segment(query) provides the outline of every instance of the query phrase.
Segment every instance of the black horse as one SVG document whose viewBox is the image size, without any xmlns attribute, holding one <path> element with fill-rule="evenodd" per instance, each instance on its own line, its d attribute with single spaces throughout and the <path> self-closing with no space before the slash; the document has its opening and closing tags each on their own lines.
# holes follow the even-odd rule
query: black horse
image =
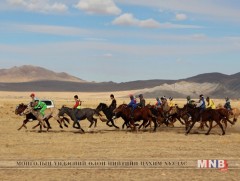
<svg viewBox="0 0 240 181">
<path fill-rule="evenodd" d="M 30 112 L 31 113 L 26 114 L 25 120 L 23 120 L 23 123 L 21 127 L 20 125 L 20 128 L 17 129 L 19 130 L 23 129 L 21 128 L 23 127 L 27 129 L 26 124 L 31 120 L 35 121 L 36 120 L 38 119 Z M 23 115 L 23 113 L 28 107 L 28 105 L 22 103 L 20 104 L 16 107 L 15 112 L 16 115 L 21 115 L 19 116 Z M 46 123 L 49 129 L 51 129 L 51 127 L 49 121 L 49 119 L 53 116 L 49 116 L 51 117 L 44 118 L 44 120 Z M 62 122 L 63 120 L 64 124 L 65 127 L 69 127 L 68 126 L 64 121 L 67 121 L 69 124 L 69 119 L 65 117 L 64 116 Z M 33 127 L 33 129 L 40 125 L 41 124 L 37 124 L 37 125 Z M 59 121 L 58 122 L 60 126 L 60 128 L 63 128 Z"/>
<path fill-rule="evenodd" d="M 113 117 L 115 115 L 111 109 L 109 109 L 109 107 L 104 103 L 100 103 L 96 109 L 98 113 L 99 112 L 102 111 L 105 115 L 106 116 L 108 121 L 107 122 L 106 124 L 110 127 L 114 126 L 115 128 L 119 129 L 119 127 L 114 124 Z M 111 122 L 112 125 L 108 124 Z"/>
<path fill-rule="evenodd" d="M 94 118 L 94 115 L 101 116 L 95 109 L 87 108 L 82 109 L 78 110 L 66 107 L 63 106 L 59 111 L 59 116 L 61 116 L 61 117 L 65 114 L 66 114 L 74 121 L 73 126 L 75 128 L 80 129 L 83 133 L 84 131 L 81 127 L 79 123 L 80 119 L 81 120 L 87 119 L 90 123 L 90 125 L 89 127 L 90 129 L 95 122 L 95 128 L 97 125 L 97 119 Z M 77 126 L 74 125 L 78 124 L 77 125 Z"/>
</svg>

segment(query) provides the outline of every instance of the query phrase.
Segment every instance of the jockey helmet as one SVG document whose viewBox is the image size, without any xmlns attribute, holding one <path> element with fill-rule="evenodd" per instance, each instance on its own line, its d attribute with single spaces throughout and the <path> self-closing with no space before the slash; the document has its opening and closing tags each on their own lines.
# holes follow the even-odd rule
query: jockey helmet
<svg viewBox="0 0 240 181">
<path fill-rule="evenodd" d="M 35 95 L 36 94 L 32 93 L 31 92 L 30 97 L 35 97 Z"/>
<path fill-rule="evenodd" d="M 191 97 L 189 96 L 187 96 L 187 100 L 191 100 Z"/>
<path fill-rule="evenodd" d="M 173 97 L 169 97 L 169 100 L 173 100 Z"/>
<path fill-rule="evenodd" d="M 139 94 L 139 98 L 143 98 L 143 94 Z"/>
</svg>

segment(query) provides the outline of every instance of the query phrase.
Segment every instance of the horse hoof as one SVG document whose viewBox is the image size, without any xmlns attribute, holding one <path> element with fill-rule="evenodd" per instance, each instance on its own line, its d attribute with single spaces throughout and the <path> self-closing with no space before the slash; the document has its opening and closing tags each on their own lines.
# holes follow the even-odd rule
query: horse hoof
<svg viewBox="0 0 240 181">
<path fill-rule="evenodd" d="M 209 133 L 205 133 L 205 135 L 209 135 Z"/>
</svg>

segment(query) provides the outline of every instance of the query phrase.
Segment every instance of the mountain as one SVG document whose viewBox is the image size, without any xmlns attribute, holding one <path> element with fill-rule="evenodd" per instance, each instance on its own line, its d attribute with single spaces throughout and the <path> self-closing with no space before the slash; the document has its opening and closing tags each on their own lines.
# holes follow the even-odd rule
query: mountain
<svg viewBox="0 0 240 181">
<path fill-rule="evenodd" d="M 28 65 L 23 65 L 25 66 L 15 67 L 8 69 L 0 69 L 0 82 L 6 82 L 4 83 L 15 82 L 24 82 L 39 81 L 48 80 L 63 81 L 80 82 L 84 82 L 83 80 L 63 72 L 61 73 L 56 73 L 56 72 L 45 69 L 45 68 Z"/>
<path fill-rule="evenodd" d="M 152 98 L 165 95 L 168 96 L 172 96 L 176 98 L 184 98 L 189 95 L 196 99 L 201 94 L 215 98 L 223 98 L 227 96 L 231 98 L 239 98 L 240 88 L 240 72 L 232 75 L 227 75 L 219 73 L 210 73 L 202 74 L 184 79 L 176 80 L 163 80 L 159 79 L 151 80 L 139 80 L 135 81 L 118 83 L 112 82 L 87 82 L 80 79 L 64 73 L 57 73 L 40 67 L 27 66 L 15 67 L 9 69 L 0 69 L 0 91 L 28 91 L 71 92 L 101 92 L 124 91 L 128 91 L 135 92 L 136 95 L 142 93 L 148 98 Z"/>
</svg>

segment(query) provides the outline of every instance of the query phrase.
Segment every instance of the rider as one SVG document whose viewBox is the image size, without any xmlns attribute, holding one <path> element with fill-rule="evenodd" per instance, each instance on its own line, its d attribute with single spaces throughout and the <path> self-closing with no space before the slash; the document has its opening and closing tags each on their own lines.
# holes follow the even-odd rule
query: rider
<svg viewBox="0 0 240 181">
<path fill-rule="evenodd" d="M 46 103 L 39 100 L 36 102 L 34 103 L 38 103 L 34 106 L 34 110 L 40 110 L 40 114 L 42 115 L 43 118 L 45 115 L 45 111 L 47 108 L 47 107 Z"/>
<path fill-rule="evenodd" d="M 196 104 L 196 108 L 200 108 L 199 117 L 201 120 L 201 115 L 206 108 L 205 99 L 204 101 L 204 96 L 201 94 L 199 97 L 199 103 Z"/>
<path fill-rule="evenodd" d="M 169 107 L 171 108 L 175 106 L 175 104 L 173 100 L 173 97 L 169 97 Z"/>
<path fill-rule="evenodd" d="M 156 101 L 157 101 L 155 105 L 156 107 L 160 107 L 162 103 L 160 99 L 158 98 L 160 97 L 156 97 Z"/>
<path fill-rule="evenodd" d="M 195 101 L 190 98 L 192 97 L 188 96 L 187 97 L 187 104 L 189 105 L 193 105 Z"/>
<path fill-rule="evenodd" d="M 79 109 L 80 111 L 81 107 L 81 102 L 78 97 L 78 95 L 76 95 L 74 96 L 75 104 L 73 107 L 75 115 L 76 116 L 78 112 Z"/>
<path fill-rule="evenodd" d="M 132 108 L 131 109 L 131 118 L 134 118 L 134 115 L 133 115 L 135 108 L 136 110 L 137 105 L 134 99 L 134 96 L 132 95 L 130 95 L 130 100 L 131 100 L 129 104 L 128 103 L 128 107 Z"/>
<path fill-rule="evenodd" d="M 36 106 L 38 103 L 39 99 L 37 98 L 36 97 L 34 93 L 31 93 L 30 96 L 32 100 L 30 103 L 32 106 Z"/>
<path fill-rule="evenodd" d="M 116 99 L 115 99 L 113 94 L 111 94 L 110 97 L 112 101 L 112 102 L 109 107 L 109 108 L 111 111 L 112 112 L 116 109 L 117 105 Z"/>
<path fill-rule="evenodd" d="M 32 94 L 31 92 L 30 97 L 32 98 L 32 102 L 36 102 L 34 101 L 38 100 L 33 92 Z"/>
<path fill-rule="evenodd" d="M 227 97 L 225 98 L 226 102 L 224 106 L 224 108 L 230 111 L 231 110 L 232 110 L 230 99 Z"/>
<path fill-rule="evenodd" d="M 144 99 L 142 94 L 139 95 L 140 103 L 139 103 L 136 105 L 142 108 L 145 107 L 145 99 Z"/>
<path fill-rule="evenodd" d="M 213 101 L 213 100 L 208 97 L 207 96 L 206 100 L 208 104 L 207 103 L 206 109 L 216 109 L 216 107 Z"/>
</svg>

